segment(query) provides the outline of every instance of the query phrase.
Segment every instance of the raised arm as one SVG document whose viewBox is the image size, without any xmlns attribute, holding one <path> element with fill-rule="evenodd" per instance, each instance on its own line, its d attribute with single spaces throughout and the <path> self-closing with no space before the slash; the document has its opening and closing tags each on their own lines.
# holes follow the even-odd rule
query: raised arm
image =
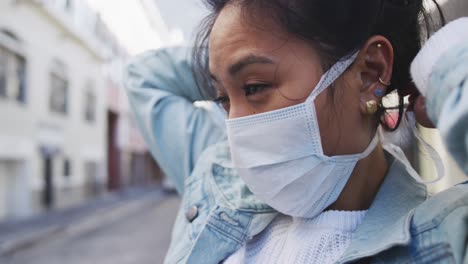
<svg viewBox="0 0 468 264">
<path fill-rule="evenodd" d="M 201 153 L 209 146 L 225 138 L 225 131 L 219 120 L 219 115 L 216 108 L 196 107 L 193 102 L 205 100 L 196 85 L 192 74 L 190 62 L 190 48 L 168 48 L 147 52 L 134 58 L 126 69 L 125 83 L 131 107 L 138 126 L 150 151 L 163 170 L 165 174 L 173 180 L 179 193 L 183 193 L 184 179 L 190 175 Z"/>
<path fill-rule="evenodd" d="M 442 29 L 430 38 L 416 58 L 411 67 L 412 76 L 418 88 L 425 97 L 427 101 L 426 105 L 429 116 L 440 131 L 448 150 L 464 172 L 468 174 L 468 18 L 461 18 L 449 24 Z"/>
</svg>

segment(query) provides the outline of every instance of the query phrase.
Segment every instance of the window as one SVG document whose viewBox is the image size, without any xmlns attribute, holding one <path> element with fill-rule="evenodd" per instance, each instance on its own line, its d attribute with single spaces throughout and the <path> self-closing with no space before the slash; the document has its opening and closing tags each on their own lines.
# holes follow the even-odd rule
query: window
<svg viewBox="0 0 468 264">
<path fill-rule="evenodd" d="M 88 83 L 85 94 L 84 103 L 84 116 L 85 120 L 91 123 L 95 122 L 96 118 L 96 107 L 97 109 L 96 102 L 96 97 L 93 88 L 94 86 L 90 83 Z"/>
<path fill-rule="evenodd" d="M 52 73 L 50 77 L 51 79 L 51 84 L 50 105 L 50 109 L 55 112 L 66 114 L 68 110 L 68 104 L 67 100 L 68 94 L 68 82 L 64 79 L 57 75 L 53 73 Z"/>
<path fill-rule="evenodd" d="M 0 47 L 0 97 L 12 99 L 24 103 L 26 100 L 26 63 L 25 59 L 21 56 L 1 46 Z"/>
<path fill-rule="evenodd" d="M 68 113 L 68 102 L 69 84 L 67 78 L 66 79 L 65 67 L 61 62 L 56 61 L 54 65 L 54 69 L 52 71 L 50 75 L 50 83 L 51 87 L 49 101 L 50 110 L 57 113 L 66 114 Z"/>
<path fill-rule="evenodd" d="M 94 196 L 98 194 L 103 191 L 102 184 L 99 180 L 98 174 L 99 164 L 93 161 L 89 161 L 84 163 L 84 173 L 86 185 L 86 187 L 88 194 Z"/>
<path fill-rule="evenodd" d="M 71 176 L 71 163 L 69 159 L 65 159 L 64 161 L 63 168 L 63 173 L 64 177 L 68 177 L 67 178 Z"/>
</svg>

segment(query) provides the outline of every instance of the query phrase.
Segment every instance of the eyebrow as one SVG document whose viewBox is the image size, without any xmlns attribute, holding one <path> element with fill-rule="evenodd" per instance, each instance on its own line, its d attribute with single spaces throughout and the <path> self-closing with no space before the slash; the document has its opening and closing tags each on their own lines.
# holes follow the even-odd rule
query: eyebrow
<svg viewBox="0 0 468 264">
<path fill-rule="evenodd" d="M 248 55 L 237 62 L 231 65 L 228 69 L 229 74 L 232 76 L 237 74 L 241 71 L 246 67 L 253 64 L 274 64 L 274 61 L 268 57 L 256 55 Z"/>
<path fill-rule="evenodd" d="M 231 65 L 228 69 L 229 74 L 232 76 L 236 75 L 246 67 L 253 64 L 274 64 L 273 60 L 265 56 L 257 55 L 248 55 L 241 59 L 237 62 Z M 211 80 L 217 83 L 221 83 L 217 77 L 210 71 L 209 72 L 209 76 Z"/>
</svg>

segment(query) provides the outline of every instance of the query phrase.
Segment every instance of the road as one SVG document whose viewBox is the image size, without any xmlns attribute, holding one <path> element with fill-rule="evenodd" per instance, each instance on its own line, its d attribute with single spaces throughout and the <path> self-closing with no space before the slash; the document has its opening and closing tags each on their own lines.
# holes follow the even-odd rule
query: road
<svg viewBox="0 0 468 264">
<path fill-rule="evenodd" d="M 115 207 L 97 211 L 62 231 L 55 233 L 49 237 L 29 246 L 0 257 L 0 264 L 90 264 L 94 263 L 105 264 L 130 264 L 162 263 L 170 242 L 171 231 L 180 199 L 174 196 L 163 198 L 159 196 L 145 196 L 144 198 L 125 203 Z"/>
</svg>

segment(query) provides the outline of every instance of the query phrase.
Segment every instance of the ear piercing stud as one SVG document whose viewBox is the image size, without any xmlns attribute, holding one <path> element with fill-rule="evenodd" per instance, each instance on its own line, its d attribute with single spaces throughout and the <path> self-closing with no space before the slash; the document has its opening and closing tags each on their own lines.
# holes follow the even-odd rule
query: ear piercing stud
<svg viewBox="0 0 468 264">
<path fill-rule="evenodd" d="M 384 93 L 382 89 L 380 88 L 379 88 L 374 91 L 374 95 L 379 98 L 383 97 L 384 95 Z"/>
<path fill-rule="evenodd" d="M 375 100 L 371 100 L 366 102 L 366 106 L 368 114 L 372 114 L 376 113 L 378 109 L 378 105 L 376 101 Z"/>
<path fill-rule="evenodd" d="M 378 77 L 380 83 L 386 86 L 390 86 L 391 84 L 389 81 L 388 83 L 383 81 L 380 76 L 379 79 Z M 377 43 L 377 48 L 382 48 L 382 44 L 381 43 Z"/>
</svg>

